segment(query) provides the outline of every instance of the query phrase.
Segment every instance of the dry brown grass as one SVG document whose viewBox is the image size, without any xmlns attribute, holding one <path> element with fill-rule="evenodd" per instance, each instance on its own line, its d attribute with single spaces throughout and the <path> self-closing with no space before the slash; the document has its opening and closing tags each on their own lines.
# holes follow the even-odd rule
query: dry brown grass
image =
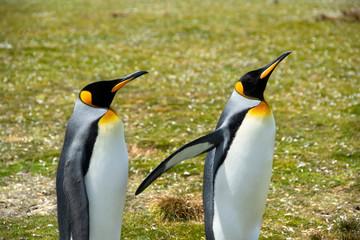
<svg viewBox="0 0 360 240">
<path fill-rule="evenodd" d="M 193 197 L 194 196 L 164 196 L 156 200 L 156 204 L 155 209 L 160 215 L 163 220 L 172 221 L 190 221 L 188 220 L 197 221 L 202 221 L 204 213 L 203 208 L 202 201 Z"/>
<path fill-rule="evenodd" d="M 360 240 L 360 219 L 353 216 L 347 218 L 345 218 L 347 217 L 339 219 L 338 224 L 338 229 L 341 233 L 340 235 L 340 239 L 345 240 Z"/>
<path fill-rule="evenodd" d="M 360 21 L 360 9 L 352 9 L 350 10 L 343 10 L 339 13 L 335 14 L 331 14 L 323 13 L 318 17 L 318 20 L 351 20 Z"/>
</svg>

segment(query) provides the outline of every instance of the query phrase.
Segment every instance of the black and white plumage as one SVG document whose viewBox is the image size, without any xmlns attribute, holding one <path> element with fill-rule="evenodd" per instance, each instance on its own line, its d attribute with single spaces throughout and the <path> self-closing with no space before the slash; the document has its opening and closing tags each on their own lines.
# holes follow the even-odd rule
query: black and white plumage
<svg viewBox="0 0 360 240">
<path fill-rule="evenodd" d="M 221 115 L 218 123 L 214 131 L 183 146 L 173 153 L 151 172 L 141 184 L 136 192 L 138 194 L 148 187 L 154 180 L 183 160 L 195 157 L 203 153 L 207 152 L 204 169 L 203 198 L 205 217 L 205 231 L 207 240 L 250 239 L 258 239 L 260 230 L 261 221 L 265 206 L 271 177 L 276 127 L 272 113 L 263 95 L 269 77 L 275 68 L 290 52 L 285 52 L 269 64 L 257 70 L 249 72 L 239 79 L 232 94 Z"/>
<path fill-rule="evenodd" d="M 56 181 L 58 212 L 59 238 L 63 240 L 73 239 L 77 240 L 100 239 L 120 239 L 122 220 L 122 215 L 126 194 L 128 170 L 128 157 L 124 135 L 124 130 L 122 122 L 110 105 L 117 91 L 128 82 L 146 73 L 145 71 L 140 71 L 120 79 L 96 82 L 89 84 L 81 90 L 72 115 L 67 125 L 64 143 L 58 166 Z"/>
</svg>

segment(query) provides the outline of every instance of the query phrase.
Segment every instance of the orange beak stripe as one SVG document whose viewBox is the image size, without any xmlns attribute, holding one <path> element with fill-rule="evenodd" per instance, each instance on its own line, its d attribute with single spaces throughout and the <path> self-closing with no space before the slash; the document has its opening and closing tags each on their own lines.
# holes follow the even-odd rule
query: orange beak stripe
<svg viewBox="0 0 360 240">
<path fill-rule="evenodd" d="M 264 78 L 276 67 L 279 62 L 279 60 L 277 61 L 268 68 L 261 74 L 260 79 L 263 79 Z"/>
<path fill-rule="evenodd" d="M 118 90 L 129 82 L 135 78 L 131 78 L 129 79 L 124 81 L 116 85 L 112 88 L 111 92 L 114 92 L 118 91 Z"/>
</svg>

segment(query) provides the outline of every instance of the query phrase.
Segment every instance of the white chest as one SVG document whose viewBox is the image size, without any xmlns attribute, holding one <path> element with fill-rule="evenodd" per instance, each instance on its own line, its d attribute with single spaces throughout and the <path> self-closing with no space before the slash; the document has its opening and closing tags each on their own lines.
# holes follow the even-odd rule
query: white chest
<svg viewBox="0 0 360 240">
<path fill-rule="evenodd" d="M 214 217 L 213 228 L 215 239 L 258 239 L 260 228 L 261 220 L 265 207 L 269 185 L 271 177 L 275 135 L 275 122 L 271 113 L 269 116 L 257 117 L 259 116 L 247 116 L 237 132 L 224 162 L 219 168 L 215 179 L 214 194 Z"/>
<path fill-rule="evenodd" d="M 99 125 L 99 133 L 95 144 L 88 171 L 85 177 L 85 181 L 89 204 L 90 230 L 90 239 L 120 239 L 123 209 L 126 195 L 126 191 L 128 172 L 128 155 L 124 137 L 123 125 L 121 120 L 104 125 Z"/>
</svg>

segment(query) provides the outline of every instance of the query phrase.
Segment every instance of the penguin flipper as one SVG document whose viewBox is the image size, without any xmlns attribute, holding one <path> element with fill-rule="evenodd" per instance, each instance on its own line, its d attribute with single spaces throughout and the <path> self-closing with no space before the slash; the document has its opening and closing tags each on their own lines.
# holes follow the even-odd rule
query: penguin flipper
<svg viewBox="0 0 360 240">
<path fill-rule="evenodd" d="M 64 179 L 63 186 L 66 199 L 70 224 L 71 227 L 72 239 L 89 239 L 89 204 L 87 196 L 84 177 L 82 167 L 82 163 L 85 158 L 84 152 L 79 149 L 73 156 L 73 158 L 68 160 L 65 164 L 64 173 Z"/>
<path fill-rule="evenodd" d="M 214 131 L 191 142 L 186 144 L 178 149 L 158 165 L 145 179 L 140 185 L 137 190 L 135 194 L 136 195 L 140 194 L 144 190 L 154 181 L 165 172 L 169 170 L 182 161 L 188 159 L 193 158 L 211 150 L 221 143 L 224 139 L 223 128 L 219 128 Z"/>
</svg>

